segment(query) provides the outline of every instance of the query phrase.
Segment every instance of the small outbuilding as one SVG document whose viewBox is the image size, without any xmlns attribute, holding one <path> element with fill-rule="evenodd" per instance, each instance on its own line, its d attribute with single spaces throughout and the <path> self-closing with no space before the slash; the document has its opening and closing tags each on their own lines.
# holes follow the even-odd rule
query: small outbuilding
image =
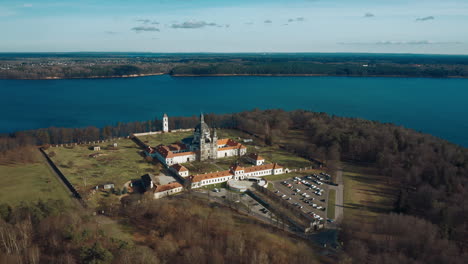
<svg viewBox="0 0 468 264">
<path fill-rule="evenodd" d="M 113 183 L 105 183 L 107 184 L 103 184 L 103 189 L 106 190 L 113 189 L 115 187 Z"/>
<path fill-rule="evenodd" d="M 265 159 L 256 153 L 251 153 L 247 155 L 246 154 L 246 159 L 251 163 L 257 166 L 262 165 L 265 163 Z"/>
<path fill-rule="evenodd" d="M 99 146 L 93 146 L 93 150 L 96 151 L 101 151 L 101 147 Z"/>
</svg>

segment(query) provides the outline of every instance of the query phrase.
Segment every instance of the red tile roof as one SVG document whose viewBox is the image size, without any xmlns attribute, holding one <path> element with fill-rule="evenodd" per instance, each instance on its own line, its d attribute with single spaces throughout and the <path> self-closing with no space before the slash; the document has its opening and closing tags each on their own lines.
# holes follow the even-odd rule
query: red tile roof
<svg viewBox="0 0 468 264">
<path fill-rule="evenodd" d="M 194 182 L 199 182 L 203 180 L 216 178 L 229 176 L 233 176 L 233 175 L 230 171 L 226 170 L 227 171 L 223 171 L 210 173 L 195 175 L 191 176 L 191 181 Z"/>
<path fill-rule="evenodd" d="M 171 151 L 169 146 L 160 145 L 156 147 L 156 151 L 162 156 L 166 158 L 170 158 L 178 156 L 194 155 L 196 153 L 194 152 L 183 152 L 175 153 Z"/>
<path fill-rule="evenodd" d="M 245 173 L 254 172 L 258 171 L 269 170 L 282 168 L 284 168 L 276 163 L 271 163 L 273 164 L 267 164 L 255 166 L 245 168 Z"/>
<path fill-rule="evenodd" d="M 243 149 L 247 148 L 243 145 L 229 138 L 224 138 L 226 139 L 219 139 L 217 142 L 218 147 L 218 151 L 233 149 Z M 220 148 L 219 146 L 224 146 Z"/>
<path fill-rule="evenodd" d="M 247 155 L 247 157 L 257 161 L 260 160 L 264 160 L 264 158 L 258 155 L 260 154 L 257 153 L 251 153 Z"/>
<path fill-rule="evenodd" d="M 233 172 L 234 171 L 240 171 L 245 169 L 239 165 L 236 165 L 231 168 Z"/>
<path fill-rule="evenodd" d="M 175 164 L 170 167 L 174 168 L 177 172 L 188 171 L 188 169 L 187 168 L 180 164 Z"/>
<path fill-rule="evenodd" d="M 173 182 L 163 185 L 157 185 L 154 191 L 155 192 L 161 192 L 177 188 L 183 186 L 179 183 L 177 182 Z"/>
</svg>

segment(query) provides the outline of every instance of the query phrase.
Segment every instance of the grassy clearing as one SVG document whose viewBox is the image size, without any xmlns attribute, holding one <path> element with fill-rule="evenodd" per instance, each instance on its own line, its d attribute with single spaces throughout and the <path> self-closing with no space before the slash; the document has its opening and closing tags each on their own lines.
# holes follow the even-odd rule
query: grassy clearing
<svg viewBox="0 0 468 264">
<path fill-rule="evenodd" d="M 94 158 L 88 156 L 95 152 L 85 145 L 79 145 L 72 148 L 61 147 L 48 149 L 47 153 L 56 152 L 52 159 L 53 161 L 78 190 L 83 193 L 97 185 L 107 183 L 114 183 L 116 188 L 121 188 L 124 183 L 132 179 L 138 178 L 145 173 L 150 173 L 159 174 L 159 170 L 151 163 L 147 162 L 139 153 L 141 151 L 135 143 L 129 139 L 121 139 L 116 141 L 118 145 L 117 150 L 107 149 L 107 143 L 100 144 L 102 150 L 98 152 L 104 155 Z"/>
<path fill-rule="evenodd" d="M 291 169 L 309 167 L 313 165 L 313 163 L 306 159 L 295 155 L 287 151 L 278 148 L 273 146 L 268 146 L 264 147 L 249 147 L 249 152 L 255 152 L 260 154 L 264 158 L 267 163 L 277 163 L 287 168 Z"/>
<path fill-rule="evenodd" d="M 336 218 L 335 217 L 335 216 L 336 192 L 334 189 L 330 189 L 329 192 L 328 203 L 327 214 L 327 218 L 332 219 Z"/>
<path fill-rule="evenodd" d="M 207 172 L 214 172 L 219 171 L 226 170 L 229 168 L 227 167 L 216 165 L 219 163 L 215 162 L 207 161 L 200 162 L 196 161 L 194 162 L 186 163 L 182 164 L 188 169 L 190 174 L 199 174 Z"/>
<path fill-rule="evenodd" d="M 174 143 L 180 141 L 185 138 L 193 135 L 193 132 L 173 132 L 169 133 L 160 134 L 144 136 L 137 137 L 145 143 L 153 147 L 162 144 L 166 145 L 169 144 Z"/>
<path fill-rule="evenodd" d="M 46 200 L 51 199 L 64 201 L 65 205 L 71 205 L 72 203 L 71 196 L 65 188 L 53 174 L 46 164 L 42 163 L 35 163 L 37 164 L 32 164 L 9 166 L 0 166 L 0 176 L 2 183 L 0 186 L 0 201 L 14 206 L 18 205 L 22 202 L 29 203 L 38 201 L 39 199 Z"/>
<path fill-rule="evenodd" d="M 391 210 L 396 197 L 395 184 L 391 182 L 389 177 L 382 176 L 377 174 L 375 169 L 370 167 L 362 167 L 354 165 L 346 164 L 344 167 L 346 171 L 343 173 L 344 187 L 344 212 L 345 218 L 353 218 L 357 221 L 367 219 L 371 219 L 379 214 L 388 212 Z"/>
<path fill-rule="evenodd" d="M 277 146 L 262 146 L 264 145 L 262 141 L 247 134 L 243 132 L 236 130 L 227 130 L 221 130 L 218 134 L 220 138 L 231 138 L 235 140 L 250 138 L 255 141 L 252 143 L 241 143 L 247 146 L 249 152 L 258 153 L 265 159 L 267 163 L 273 163 L 275 162 L 290 169 L 308 167 L 314 164 L 306 159 L 297 156 L 287 151 L 281 149 Z M 288 141 L 293 141 L 302 140 L 303 135 L 296 131 L 292 131 L 290 136 L 289 136 L 283 140 Z"/>
</svg>

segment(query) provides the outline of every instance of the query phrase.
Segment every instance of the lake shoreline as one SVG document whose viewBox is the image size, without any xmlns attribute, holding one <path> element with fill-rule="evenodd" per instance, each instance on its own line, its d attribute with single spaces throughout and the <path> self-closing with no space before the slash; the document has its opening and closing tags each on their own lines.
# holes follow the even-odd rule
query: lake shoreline
<svg viewBox="0 0 468 264">
<path fill-rule="evenodd" d="M 147 74 L 139 74 L 125 75 L 105 76 L 99 76 L 79 77 L 61 77 L 49 76 L 41 78 L 0 78 L 0 80 L 62 80 L 83 79 L 102 79 L 123 78 L 134 78 L 152 76 L 156 76 L 165 75 L 168 73 L 151 73 Z"/>
<path fill-rule="evenodd" d="M 0 78 L 0 80 L 55 80 L 88 79 L 102 79 L 125 78 L 133 78 L 153 76 L 167 75 L 173 77 L 246 77 L 250 76 L 257 77 L 357 77 L 384 78 L 386 77 L 391 78 L 418 78 L 441 79 L 468 79 L 468 77 L 462 76 L 433 77 L 417 76 L 395 75 L 339 75 L 317 74 L 177 74 L 163 73 L 136 74 L 127 75 L 103 76 L 77 77 L 61 77 L 49 76 L 41 78 Z"/>
</svg>

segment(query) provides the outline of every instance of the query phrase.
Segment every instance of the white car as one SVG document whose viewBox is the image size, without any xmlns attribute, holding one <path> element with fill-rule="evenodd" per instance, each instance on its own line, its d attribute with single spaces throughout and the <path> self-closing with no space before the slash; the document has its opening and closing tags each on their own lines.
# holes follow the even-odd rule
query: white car
<svg viewBox="0 0 468 264">
<path fill-rule="evenodd" d="M 315 208 L 319 209 L 318 210 L 322 209 L 322 206 L 319 206 Z"/>
</svg>

